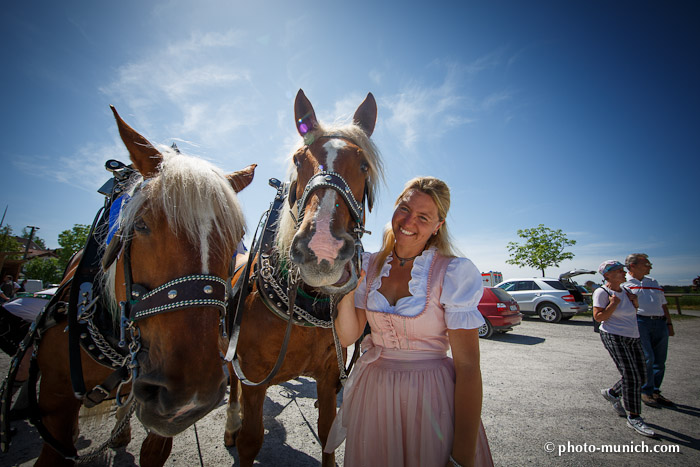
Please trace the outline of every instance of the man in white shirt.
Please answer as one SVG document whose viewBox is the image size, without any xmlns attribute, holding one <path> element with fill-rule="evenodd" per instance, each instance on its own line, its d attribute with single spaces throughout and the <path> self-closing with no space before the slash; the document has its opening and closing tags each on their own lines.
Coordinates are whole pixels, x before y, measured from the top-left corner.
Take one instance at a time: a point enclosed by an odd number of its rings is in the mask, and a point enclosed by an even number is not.
<svg viewBox="0 0 700 467">
<path fill-rule="evenodd" d="M 625 262 L 628 269 L 627 282 L 622 285 L 638 296 L 639 307 L 637 311 L 637 319 L 642 347 L 645 355 L 647 374 L 647 379 L 642 388 L 642 401 L 648 406 L 656 408 L 663 406 L 676 406 L 673 402 L 661 395 L 660 387 L 664 377 L 669 337 L 674 335 L 673 327 L 663 290 L 655 279 L 646 276 L 653 267 L 646 254 L 637 253 L 628 255 Z"/>
</svg>

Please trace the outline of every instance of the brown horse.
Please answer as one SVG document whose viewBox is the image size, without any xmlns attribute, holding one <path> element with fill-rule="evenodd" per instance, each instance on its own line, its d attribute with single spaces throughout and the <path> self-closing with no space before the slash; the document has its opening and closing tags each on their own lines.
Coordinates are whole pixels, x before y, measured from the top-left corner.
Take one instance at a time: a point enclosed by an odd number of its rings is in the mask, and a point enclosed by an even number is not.
<svg viewBox="0 0 700 467">
<path fill-rule="evenodd" d="M 244 233 L 244 219 L 236 194 L 252 181 L 255 166 L 250 166 L 242 171 L 226 175 L 205 161 L 167 150 L 159 151 L 123 121 L 113 108 L 120 134 L 136 170 L 126 186 L 131 198 L 122 209 L 120 231 L 112 240 L 117 249 L 112 248 L 115 259 L 104 275 L 104 288 L 108 303 L 127 302 L 127 286 L 131 291 L 132 314 L 127 329 L 141 346 L 132 353 L 132 383 L 121 387 L 124 395 L 132 388 L 136 414 L 149 433 L 141 449 L 141 465 L 163 465 L 171 450 L 173 436 L 181 432 L 212 410 L 225 396 L 226 381 L 219 352 L 223 302 L 225 298 L 231 260 Z M 71 382 L 67 332 L 63 323 L 49 329 L 38 344 L 38 363 L 41 374 L 39 404 L 42 423 L 64 452 L 76 454 L 74 443 L 78 435 L 78 412 L 83 401 L 75 397 Z M 191 289 L 179 285 L 186 282 L 197 285 L 196 298 L 189 303 L 179 302 L 163 313 L 156 307 L 137 310 L 135 303 L 147 303 L 148 293 L 139 296 L 135 290 L 151 291 L 154 296 L 165 284 L 166 302 L 178 294 L 187 295 Z M 101 383 L 112 373 L 112 369 L 99 363 L 81 348 L 80 352 L 85 385 L 88 390 Z M 72 465 L 74 461 L 65 458 L 45 442 L 36 466 Z M 218 305 L 206 300 L 207 295 L 220 300 Z M 115 398 L 118 387 L 109 394 Z"/>
<path fill-rule="evenodd" d="M 356 263 L 358 231 L 364 221 L 364 199 L 370 205 L 378 182 L 383 176 L 378 152 L 369 138 L 374 130 L 377 108 L 371 92 L 356 111 L 353 124 L 342 126 L 322 126 L 317 120 L 311 103 L 300 89 L 295 102 L 295 122 L 305 143 L 294 152 L 288 191 L 280 212 L 274 240 L 276 263 L 287 265 L 287 269 L 297 271 L 303 283 L 298 293 L 328 300 L 329 296 L 339 297 L 356 286 L 359 274 Z M 308 376 L 316 379 L 319 411 L 318 434 L 324 446 L 336 412 L 336 396 L 341 387 L 339 366 L 332 330 L 327 327 L 293 326 L 285 359 L 273 380 L 259 386 L 241 385 L 242 418 L 241 422 L 237 377 L 232 370 L 230 395 L 225 440 L 227 447 L 236 444 L 242 466 L 252 465 L 263 442 L 263 404 L 267 387 L 301 376 Z M 268 310 L 256 282 L 245 302 L 237 350 L 240 366 L 248 379 L 261 381 L 273 367 L 284 339 L 287 322 Z M 323 453 L 322 466 L 334 466 L 334 454 Z"/>
</svg>

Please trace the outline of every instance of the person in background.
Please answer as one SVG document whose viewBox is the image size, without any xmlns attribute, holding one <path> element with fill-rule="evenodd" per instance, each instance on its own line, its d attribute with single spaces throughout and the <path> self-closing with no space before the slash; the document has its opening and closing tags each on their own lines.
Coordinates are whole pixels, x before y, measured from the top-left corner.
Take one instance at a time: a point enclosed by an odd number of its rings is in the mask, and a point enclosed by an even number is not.
<svg viewBox="0 0 700 467">
<path fill-rule="evenodd" d="M 445 223 L 450 204 L 449 188 L 444 182 L 432 177 L 418 177 L 408 182 L 397 200 L 391 222 L 385 231 L 381 251 L 363 256 L 363 273 L 357 289 L 344 297 L 338 306 L 338 316 L 335 322 L 341 344 L 346 347 L 358 340 L 369 321 L 372 333 L 362 342 L 363 352 L 345 385 L 343 405 L 334 422 L 325 447 L 325 452 L 331 452 L 345 440 L 345 466 L 452 466 L 493 465 L 485 433 L 480 421 L 482 398 L 478 329 L 484 322 L 477 307 L 483 292 L 481 273 L 469 259 L 455 256 Z M 452 359 L 447 356 L 448 348 L 452 350 Z"/>
<path fill-rule="evenodd" d="M 599 286 L 599 285 L 590 280 L 585 282 L 585 286 L 592 294 Z"/>
<path fill-rule="evenodd" d="M 13 280 L 13 276 L 9 274 L 5 276 L 4 282 L 0 286 L 0 290 L 1 288 L 3 294 L 10 299 L 14 298 L 15 292 L 21 287 Z"/>
<path fill-rule="evenodd" d="M 602 396 L 612 404 L 615 411 L 621 416 L 627 416 L 627 426 L 635 430 L 638 434 L 652 438 L 656 434 L 646 425 L 641 417 L 641 387 L 646 379 L 644 356 L 639 336 L 636 314 L 637 296 L 622 287 L 626 279 L 624 267 L 619 261 L 607 260 L 600 265 L 598 271 L 607 281 L 593 293 L 593 312 L 595 320 L 601 323 L 600 334 L 603 344 L 608 351 L 621 375 L 620 379 L 610 388 L 601 390 Z M 620 403 L 621 396 L 624 403 L 624 408 Z"/>
<path fill-rule="evenodd" d="M 637 321 L 646 363 L 646 380 L 642 386 L 642 402 L 648 406 L 656 408 L 663 406 L 674 407 L 674 403 L 662 395 L 660 388 L 664 377 L 669 337 L 674 335 L 673 326 L 663 290 L 656 280 L 646 275 L 652 270 L 652 264 L 648 259 L 648 255 L 641 253 L 629 254 L 625 262 L 628 272 L 624 286 L 638 297 L 639 307 L 637 311 Z"/>
</svg>

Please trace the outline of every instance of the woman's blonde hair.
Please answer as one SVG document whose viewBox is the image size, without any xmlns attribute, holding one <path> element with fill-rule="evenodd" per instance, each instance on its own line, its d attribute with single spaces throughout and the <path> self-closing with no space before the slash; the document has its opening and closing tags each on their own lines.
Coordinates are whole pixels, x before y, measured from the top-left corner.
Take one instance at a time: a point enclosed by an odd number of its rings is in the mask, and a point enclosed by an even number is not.
<svg viewBox="0 0 700 467">
<path fill-rule="evenodd" d="M 439 221 L 445 221 L 448 212 L 450 207 L 450 192 L 449 188 L 445 182 L 434 177 L 417 177 L 407 182 L 402 192 L 398 197 L 394 205 L 397 206 L 409 196 L 413 191 L 419 191 L 431 197 L 437 208 Z M 425 249 L 434 246 L 441 255 L 451 257 L 456 256 L 456 251 L 452 244 L 451 236 L 449 234 L 446 221 L 439 228 L 436 235 L 431 236 L 426 243 Z M 385 228 L 382 246 L 377 256 L 375 263 L 375 275 L 379 274 L 386 259 L 393 250 L 395 242 L 395 238 L 392 227 L 391 222 Z"/>
</svg>

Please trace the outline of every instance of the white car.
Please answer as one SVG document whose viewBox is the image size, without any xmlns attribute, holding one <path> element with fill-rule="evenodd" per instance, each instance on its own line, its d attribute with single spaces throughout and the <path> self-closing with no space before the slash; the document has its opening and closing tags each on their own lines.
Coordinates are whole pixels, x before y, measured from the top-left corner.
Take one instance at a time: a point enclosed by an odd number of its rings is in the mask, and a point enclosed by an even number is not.
<svg viewBox="0 0 700 467">
<path fill-rule="evenodd" d="M 516 278 L 501 282 L 496 286 L 508 292 L 518 303 L 522 314 L 537 315 L 543 320 L 551 323 L 557 323 L 562 320 L 568 320 L 578 313 L 587 311 L 588 305 L 580 291 L 576 287 L 570 278 L 580 274 L 596 274 L 592 270 L 574 270 L 567 273 L 560 275 L 559 279 L 546 277 Z"/>
</svg>

